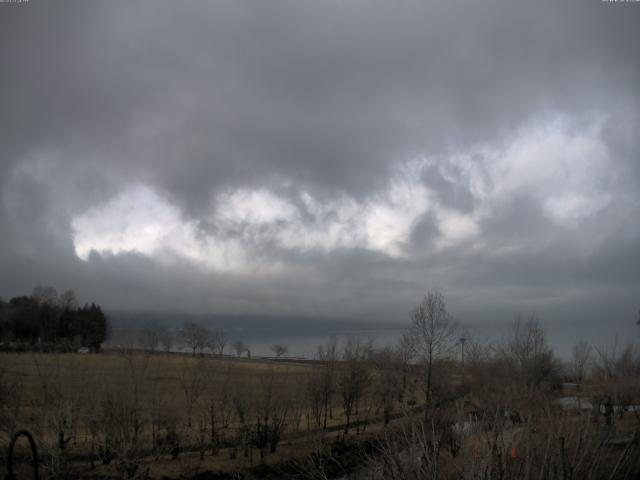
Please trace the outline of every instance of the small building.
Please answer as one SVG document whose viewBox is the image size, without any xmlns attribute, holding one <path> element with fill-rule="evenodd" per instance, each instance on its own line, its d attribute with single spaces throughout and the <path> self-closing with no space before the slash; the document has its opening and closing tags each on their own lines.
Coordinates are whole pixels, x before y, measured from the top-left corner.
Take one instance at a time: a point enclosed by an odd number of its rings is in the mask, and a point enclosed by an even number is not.
<svg viewBox="0 0 640 480">
<path fill-rule="evenodd" d="M 593 403 L 591 398 L 587 397 L 569 396 L 559 398 L 554 402 L 557 404 L 565 411 L 589 411 L 593 410 Z"/>
</svg>

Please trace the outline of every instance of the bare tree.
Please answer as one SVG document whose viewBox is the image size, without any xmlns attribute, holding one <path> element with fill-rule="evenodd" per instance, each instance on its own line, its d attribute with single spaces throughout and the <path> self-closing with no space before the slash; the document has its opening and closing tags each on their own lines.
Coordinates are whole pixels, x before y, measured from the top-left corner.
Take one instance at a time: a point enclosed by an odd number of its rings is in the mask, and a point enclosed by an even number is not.
<svg viewBox="0 0 640 480">
<path fill-rule="evenodd" d="M 318 368 L 313 370 L 306 378 L 306 394 L 308 403 L 307 418 L 307 430 L 311 429 L 312 420 L 315 427 L 320 428 L 322 425 L 322 421 L 323 413 L 326 412 L 325 405 L 325 390 L 323 387 L 324 371 Z"/>
<path fill-rule="evenodd" d="M 211 449 L 213 455 L 217 454 L 220 442 L 220 431 L 228 427 L 231 412 L 230 381 L 232 376 L 231 363 L 227 363 L 224 367 L 224 372 L 222 378 L 220 378 L 220 371 L 216 369 L 209 369 L 208 373 L 206 395 L 205 401 L 208 407 L 208 414 L 210 438 Z"/>
<path fill-rule="evenodd" d="M 640 351 L 637 346 L 633 341 L 629 341 L 616 360 L 615 365 L 616 375 L 623 377 L 636 377 L 640 372 Z"/>
<path fill-rule="evenodd" d="M 61 312 L 58 293 L 53 287 L 45 287 L 38 285 L 33 290 L 31 297 L 38 305 L 40 310 L 39 315 L 38 342 L 42 341 L 46 339 L 51 339 L 57 343 L 57 325 L 62 312 Z"/>
<path fill-rule="evenodd" d="M 286 345 L 282 344 L 276 344 L 271 347 L 271 349 L 274 353 L 278 359 L 280 358 L 288 352 L 288 348 Z"/>
<path fill-rule="evenodd" d="M 309 405 L 306 378 L 302 381 L 296 381 L 289 390 L 288 396 L 290 404 L 290 417 L 289 428 L 298 433 L 300 429 L 300 425 L 303 414 Z"/>
<path fill-rule="evenodd" d="M 142 327 L 138 333 L 138 344 L 144 349 L 152 353 L 157 349 L 160 343 L 161 335 L 161 329 L 156 321 L 152 321 L 147 323 Z"/>
<path fill-rule="evenodd" d="M 271 453 L 275 453 L 279 442 L 287 424 L 285 423 L 289 407 L 288 395 L 277 395 L 285 390 L 285 386 L 277 377 L 273 369 L 267 373 L 262 375 L 260 384 L 254 394 L 255 398 L 255 405 L 256 431 L 255 433 L 256 445 L 260 449 L 261 460 L 264 460 L 268 446 Z"/>
<path fill-rule="evenodd" d="M 496 350 L 491 344 L 479 341 L 471 336 L 466 339 L 465 350 L 465 373 L 464 386 L 481 399 L 481 403 L 486 404 L 490 410 L 493 404 L 493 400 L 496 396 L 496 391 L 500 389 L 504 388 L 504 382 L 499 378 L 501 370 L 500 367 L 503 364 L 497 360 Z"/>
<path fill-rule="evenodd" d="M 230 399 L 234 409 L 238 425 L 237 432 L 238 437 L 236 442 L 244 448 L 244 453 L 245 457 L 249 457 L 249 451 L 251 446 L 250 437 L 250 420 L 255 410 L 255 404 L 253 396 L 250 392 L 246 383 L 236 382 L 231 385 L 230 394 Z"/>
<path fill-rule="evenodd" d="M 159 451 L 158 449 L 160 441 L 160 431 L 163 425 L 164 417 L 164 413 L 168 402 L 166 401 L 167 393 L 165 383 L 156 381 L 148 382 L 147 397 L 147 404 L 149 419 L 149 425 L 151 429 L 151 451 L 155 458 L 158 458 Z"/>
<path fill-rule="evenodd" d="M 398 401 L 402 403 L 403 402 L 409 386 L 409 378 L 411 371 L 411 362 L 415 356 L 415 351 L 413 347 L 413 340 L 404 334 L 400 339 L 399 343 L 396 349 L 396 357 L 398 361 L 399 372 L 401 379 L 401 383 L 398 390 Z"/>
<path fill-rule="evenodd" d="M 56 355 L 52 357 L 34 355 L 32 359 L 38 376 L 40 391 L 43 401 L 42 415 L 43 425 L 47 434 L 43 436 L 41 447 L 46 451 L 49 458 L 49 468 L 57 475 L 63 477 L 69 474 L 68 447 L 72 439 L 74 439 L 78 428 L 79 417 L 77 413 L 81 406 L 85 383 L 85 369 L 79 366 L 68 371 L 61 362 L 61 357 Z"/>
<path fill-rule="evenodd" d="M 384 425 L 388 424 L 393 411 L 395 398 L 399 396 L 398 392 L 402 389 L 402 377 L 398 376 L 398 360 L 397 351 L 387 347 L 375 352 L 372 362 L 376 372 L 374 391 L 378 405 L 382 408 L 384 419 Z"/>
<path fill-rule="evenodd" d="M 150 359 L 146 356 L 139 356 L 130 352 L 126 357 L 128 368 L 129 387 L 132 395 L 132 412 L 134 441 L 137 445 L 138 438 L 144 429 L 144 413 L 146 401 L 146 385 L 149 373 L 149 365 Z"/>
<path fill-rule="evenodd" d="M 47 286 L 37 285 L 33 290 L 31 296 L 36 301 L 41 305 L 58 306 L 59 304 L 59 299 L 57 291 L 53 287 Z"/>
<path fill-rule="evenodd" d="M 215 354 L 222 357 L 224 353 L 224 349 L 228 341 L 227 337 L 222 329 L 218 329 L 213 332 L 209 335 L 208 344 L 209 349 Z"/>
<path fill-rule="evenodd" d="M 233 344 L 233 349 L 238 357 L 241 357 L 244 352 L 248 350 L 248 346 L 241 340 L 236 340 Z"/>
<path fill-rule="evenodd" d="M 185 358 L 183 362 L 179 377 L 180 386 L 184 395 L 187 418 L 187 427 L 191 429 L 194 409 L 196 404 L 205 391 L 207 383 L 206 380 L 206 373 L 204 359 L 201 358 L 195 363 L 189 361 Z"/>
<path fill-rule="evenodd" d="M 100 457 L 105 465 L 115 460 L 117 470 L 122 478 L 133 478 L 139 470 L 144 451 L 140 441 L 147 422 L 146 410 L 147 400 L 146 386 L 149 373 L 149 356 L 137 355 L 133 352 L 129 352 L 124 357 L 126 365 L 114 373 L 114 381 L 102 386 L 99 401 L 90 417 L 89 428 L 93 438 L 97 437 Z"/>
<path fill-rule="evenodd" d="M 165 353 L 170 353 L 172 349 L 174 342 L 174 337 L 170 329 L 163 329 L 160 334 L 160 342 Z"/>
<path fill-rule="evenodd" d="M 369 347 L 364 344 L 357 338 L 351 337 L 346 342 L 343 358 L 343 363 L 338 384 L 339 391 L 342 398 L 343 408 L 346 420 L 344 433 L 348 433 L 352 416 L 358 414 L 359 410 L 360 402 L 368 386 L 370 379 L 369 365 L 367 363 L 370 352 Z"/>
<path fill-rule="evenodd" d="M 571 363 L 571 375 L 577 383 L 582 382 L 585 377 L 587 366 L 591 356 L 592 348 L 588 341 L 582 340 L 573 345 Z"/>
<path fill-rule="evenodd" d="M 617 333 L 611 346 L 606 345 L 602 346 L 593 345 L 596 354 L 594 360 L 594 373 L 605 379 L 613 378 L 616 374 L 616 361 L 618 357 L 618 336 Z"/>
<path fill-rule="evenodd" d="M 332 336 L 326 344 L 318 346 L 317 359 L 323 363 L 318 374 L 317 385 L 312 388 L 312 394 L 319 393 L 322 401 L 322 405 L 320 412 L 324 417 L 323 428 L 326 429 L 328 418 L 333 419 L 333 413 L 332 409 L 334 396 L 336 388 L 336 367 L 338 359 L 338 337 Z"/>
<path fill-rule="evenodd" d="M 63 310 L 66 309 L 70 310 L 77 309 L 79 305 L 74 291 L 69 289 L 64 292 L 60 295 L 59 302 L 60 306 Z"/>
<path fill-rule="evenodd" d="M 207 345 L 209 337 L 209 331 L 204 327 L 193 322 L 186 321 L 183 325 L 182 329 L 180 331 L 180 336 L 183 346 L 190 349 L 195 357 L 196 352 L 202 353 L 202 351 Z"/>
<path fill-rule="evenodd" d="M 446 308 L 444 297 L 440 292 L 435 291 L 428 293 L 414 310 L 411 315 L 410 337 L 407 337 L 412 344 L 415 352 L 419 357 L 425 368 L 425 392 L 427 407 L 431 404 L 432 393 L 433 371 L 434 362 L 448 357 L 452 352 L 455 346 L 457 328 Z"/>
<path fill-rule="evenodd" d="M 518 379 L 528 387 L 536 386 L 540 381 L 554 373 L 557 368 L 553 354 L 553 350 L 548 345 L 545 332 L 535 314 L 531 314 L 525 322 L 521 316 L 517 317 L 505 344 L 501 348 L 507 367 L 515 372 L 512 378 Z"/>
</svg>

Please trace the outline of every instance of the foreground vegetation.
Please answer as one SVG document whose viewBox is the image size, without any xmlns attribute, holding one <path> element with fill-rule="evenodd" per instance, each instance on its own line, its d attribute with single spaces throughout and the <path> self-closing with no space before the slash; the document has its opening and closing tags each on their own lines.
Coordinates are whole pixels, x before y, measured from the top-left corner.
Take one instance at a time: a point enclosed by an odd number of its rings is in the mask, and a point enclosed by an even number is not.
<svg viewBox="0 0 640 480">
<path fill-rule="evenodd" d="M 55 478 L 366 478 L 525 479 L 638 478 L 640 467 L 638 432 L 640 428 L 640 352 L 632 343 L 623 349 L 576 343 L 572 359 L 563 363 L 556 359 L 536 318 L 516 320 L 508 337 L 498 345 L 485 345 L 461 336 L 447 312 L 442 295 L 431 292 L 413 312 L 409 331 L 397 347 L 378 349 L 370 342 L 356 337 L 319 346 L 315 361 L 253 360 L 202 354 L 194 348 L 191 355 L 160 353 L 131 349 L 93 354 L 0 353 L 0 442 L 4 448 L 12 434 L 23 427 L 32 431 L 38 442 L 43 475 Z"/>
</svg>

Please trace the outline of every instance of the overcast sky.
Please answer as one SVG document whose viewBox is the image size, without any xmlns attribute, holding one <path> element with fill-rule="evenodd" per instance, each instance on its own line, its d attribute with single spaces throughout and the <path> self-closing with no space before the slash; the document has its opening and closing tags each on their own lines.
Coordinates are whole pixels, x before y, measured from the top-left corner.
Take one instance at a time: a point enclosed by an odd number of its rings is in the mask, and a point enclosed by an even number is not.
<svg viewBox="0 0 640 480">
<path fill-rule="evenodd" d="M 599 0 L 509 1 L 163 1 L 32 1 L 18 4 L 0 3 L 0 294 L 5 300 L 41 284 L 74 289 L 82 301 L 96 300 L 108 308 L 329 317 L 405 322 L 409 311 L 430 288 L 442 291 L 452 312 L 466 323 L 533 311 L 552 322 L 635 322 L 640 304 L 640 2 L 606 3 Z"/>
</svg>

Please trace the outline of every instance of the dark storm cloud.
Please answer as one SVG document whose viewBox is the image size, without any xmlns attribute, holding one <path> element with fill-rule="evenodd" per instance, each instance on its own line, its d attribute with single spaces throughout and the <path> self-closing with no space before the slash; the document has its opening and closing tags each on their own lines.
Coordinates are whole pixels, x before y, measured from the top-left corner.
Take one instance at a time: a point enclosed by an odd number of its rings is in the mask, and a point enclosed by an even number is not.
<svg viewBox="0 0 640 480">
<path fill-rule="evenodd" d="M 539 309 L 552 308 L 559 296 L 575 303 L 568 290 L 625 284 L 611 300 L 635 298 L 640 292 L 640 277 L 630 266 L 639 255 L 640 229 L 633 216 L 640 208 L 640 104 L 639 9 L 636 5 L 593 2 L 383 2 L 98 2 L 32 0 L 25 4 L 0 4 L 0 57 L 4 68 L 0 77 L 0 232 L 2 239 L 0 290 L 6 297 L 39 282 L 80 289 L 83 295 L 120 307 L 177 306 L 191 310 L 400 317 L 428 286 L 445 290 L 466 314 L 481 291 L 488 310 L 506 298 L 528 307 L 535 296 Z M 138 184 L 146 185 L 179 209 L 186 221 L 193 220 L 203 237 L 213 234 L 245 241 L 253 258 L 278 261 L 283 269 L 269 277 L 208 270 L 181 258 L 168 265 L 138 254 L 96 255 L 83 262 L 74 253 L 72 220 Z M 578 194 L 607 199 L 607 206 L 571 225 L 567 217 L 552 218 L 548 205 L 547 178 L 487 201 L 475 184 L 498 190 L 504 180 L 486 157 L 486 148 L 501 152 L 531 126 L 558 117 L 569 118 L 567 140 L 593 135 L 607 153 L 607 171 L 595 167 Z M 351 199 L 361 208 L 381 196 L 399 163 L 429 158 L 414 180 L 431 191 L 434 208 L 417 216 L 407 236 L 404 255 L 388 255 L 353 242 L 318 251 L 284 246 L 271 239 L 297 222 L 325 232 L 338 213 L 313 210 L 303 195 L 309 194 L 320 203 Z M 298 214 L 255 229 L 240 223 L 224 230 L 212 216 L 219 194 L 240 188 L 269 190 L 292 204 Z M 438 245 L 450 212 L 475 218 L 477 232 L 473 239 Z M 584 134 L 592 118 L 606 119 L 594 133 Z M 574 172 L 560 172 L 569 187 Z M 448 158 L 463 154 L 462 164 Z"/>
</svg>

